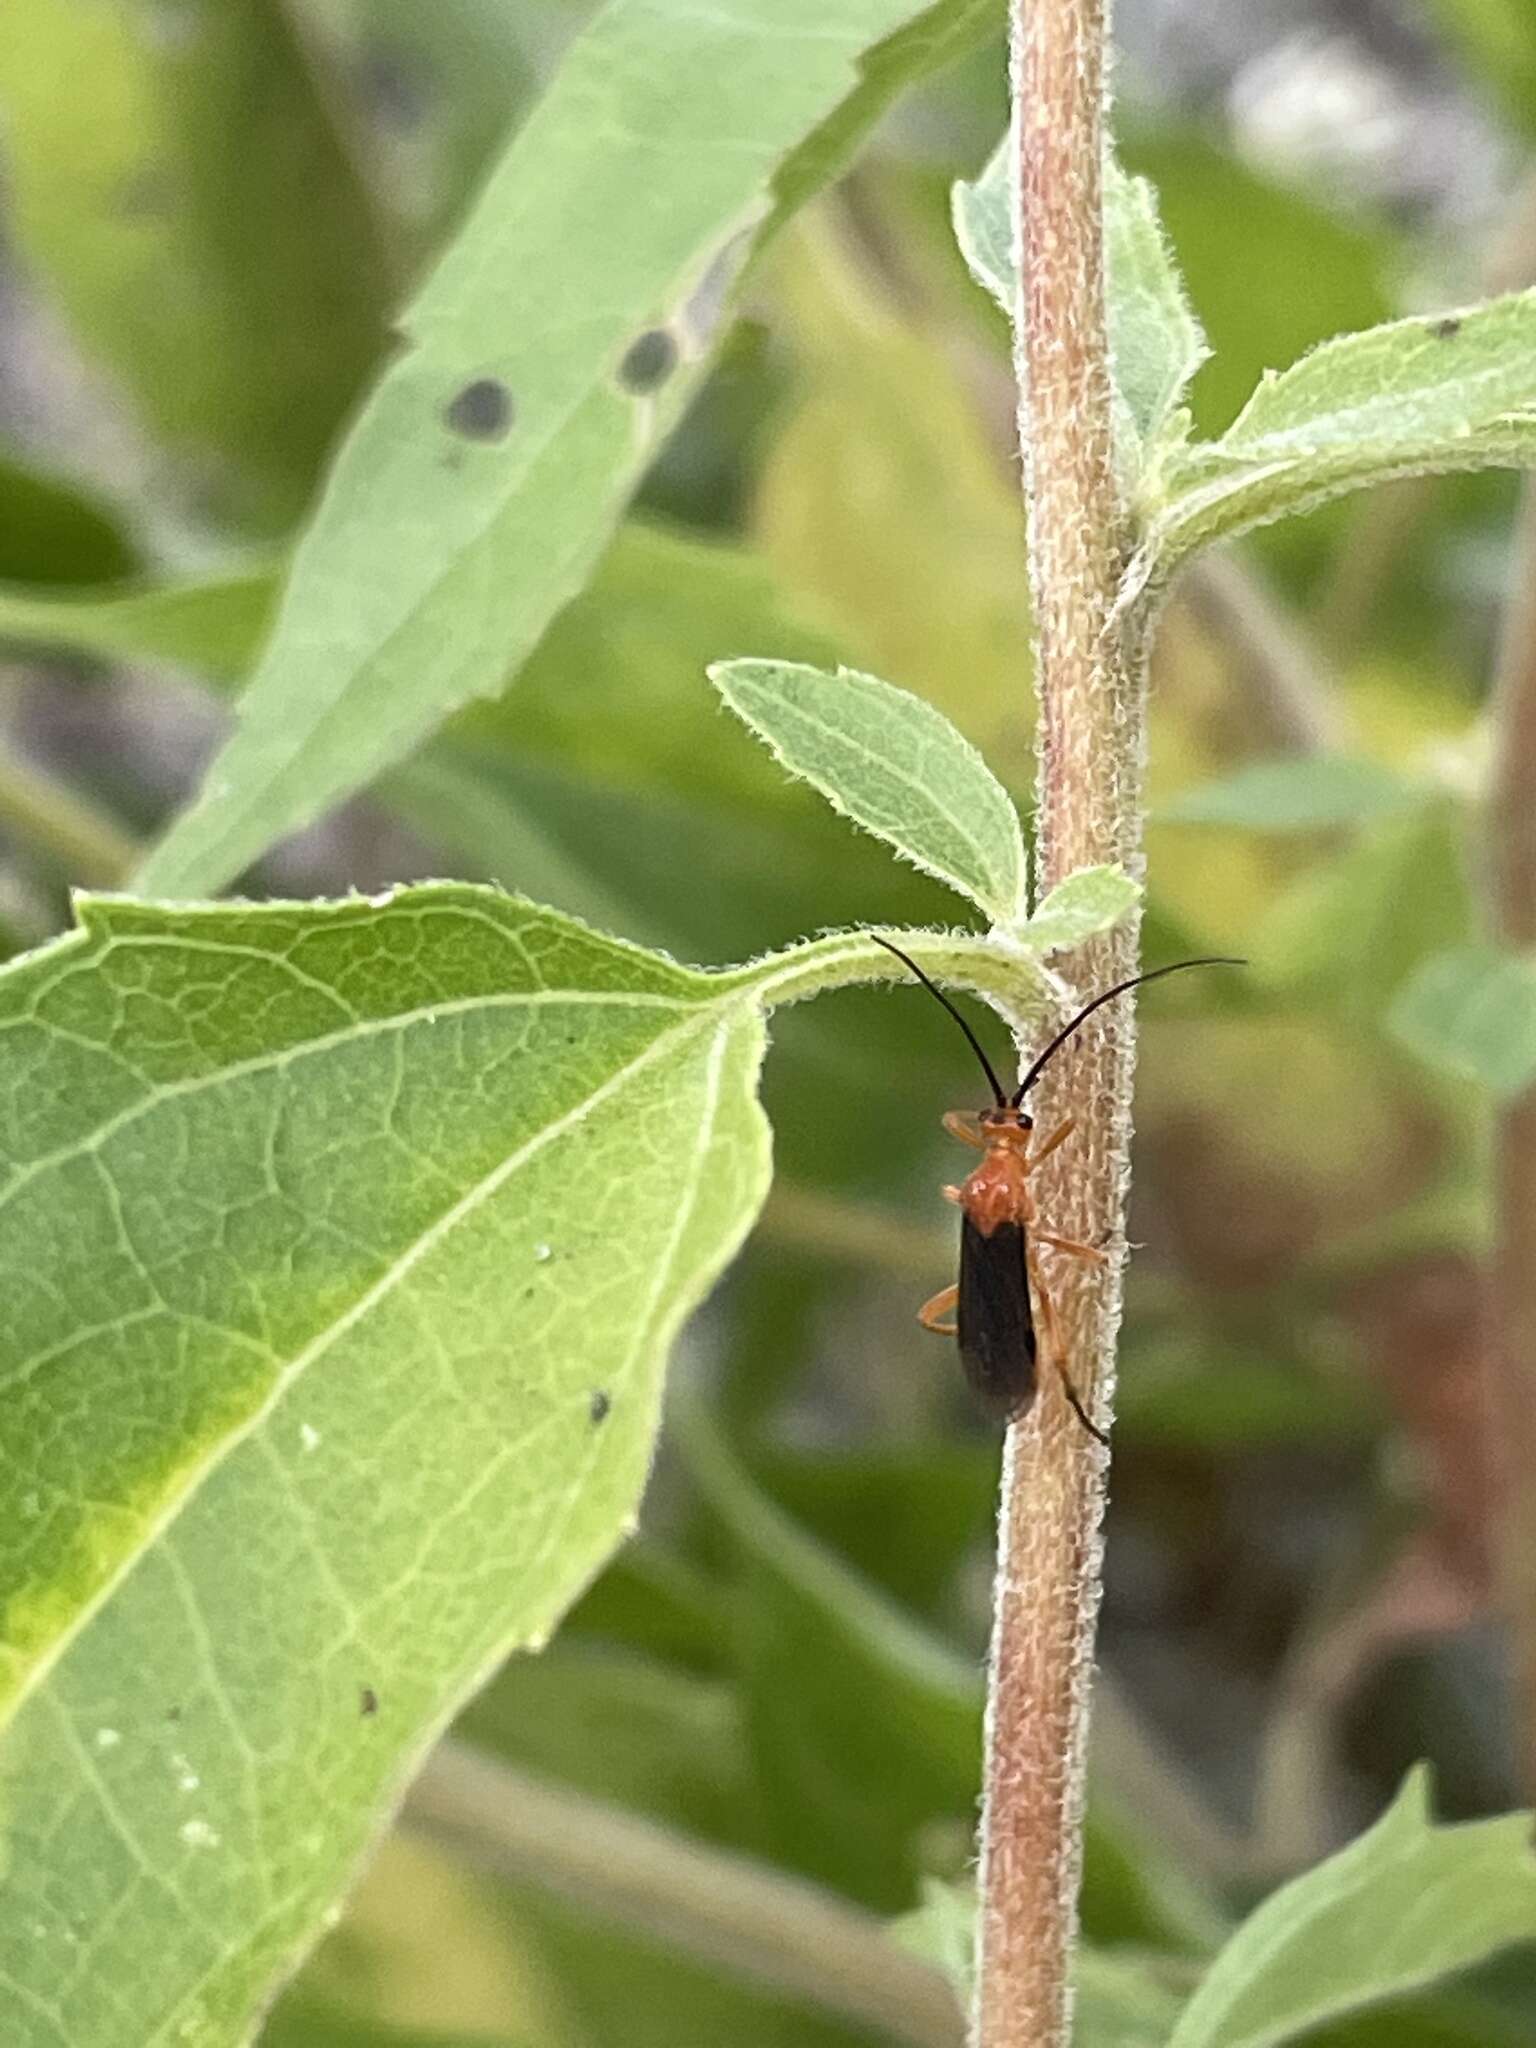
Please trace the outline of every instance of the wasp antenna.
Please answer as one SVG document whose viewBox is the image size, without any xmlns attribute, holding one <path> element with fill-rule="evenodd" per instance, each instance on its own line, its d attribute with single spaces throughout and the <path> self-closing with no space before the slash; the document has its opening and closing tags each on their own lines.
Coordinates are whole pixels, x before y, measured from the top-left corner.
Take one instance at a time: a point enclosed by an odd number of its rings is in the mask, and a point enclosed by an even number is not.
<svg viewBox="0 0 1536 2048">
<path fill-rule="evenodd" d="M 1247 965 L 1246 960 L 1228 956 L 1204 956 L 1173 963 L 1124 980 L 1095 997 L 1060 1030 L 1034 1061 L 1012 1098 L 1012 1105 L 1017 1108 L 1051 1058 L 1091 1014 L 1110 1001 L 1143 984 L 1189 968 L 1211 965 Z"/>
<path fill-rule="evenodd" d="M 901 961 L 949 1013 L 961 1029 L 981 1065 L 999 1108 L 1008 1108 L 1009 1099 L 985 1050 L 970 1024 L 957 1007 L 916 963 L 905 952 L 888 940 L 871 931 L 866 935 Z"/>
</svg>

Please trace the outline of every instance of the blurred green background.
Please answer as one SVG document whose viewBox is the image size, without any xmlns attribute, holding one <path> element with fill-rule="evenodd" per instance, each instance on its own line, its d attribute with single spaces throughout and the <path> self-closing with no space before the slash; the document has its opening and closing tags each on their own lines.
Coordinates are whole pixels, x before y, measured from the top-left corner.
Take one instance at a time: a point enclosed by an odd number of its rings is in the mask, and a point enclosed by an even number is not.
<svg viewBox="0 0 1536 2048">
<path fill-rule="evenodd" d="M 1085 1927 L 1099 1945 L 1160 1953 L 1173 1983 L 1231 1913 L 1362 1826 L 1416 1757 L 1431 1758 L 1450 1818 L 1517 1804 L 1508 1694 L 1493 1595 L 1476 1303 L 1488 1228 L 1483 1098 L 1420 1065 L 1386 1021 L 1422 961 L 1476 936 L 1473 799 L 1517 481 L 1497 476 L 1409 483 L 1268 532 L 1190 576 L 1166 616 L 1156 660 L 1146 959 L 1241 951 L 1250 974 L 1158 991 L 1144 1006 L 1131 1267 L 1114 1472 Z M 0 83 L 0 932 L 13 952 L 62 926 L 70 884 L 120 881 L 215 744 L 282 556 L 350 410 L 390 348 L 390 318 L 583 18 L 586 0 L 12 1 Z M 467 712 L 381 789 L 271 855 L 247 889 L 321 895 L 432 873 L 489 877 L 693 961 L 730 962 L 828 924 L 947 921 L 949 900 L 783 780 L 703 682 L 711 658 L 768 653 L 865 667 L 942 705 L 1028 804 L 1033 767 L 1022 534 L 1003 323 L 966 278 L 947 231 L 947 187 L 984 160 L 1004 118 L 1000 43 L 901 106 L 847 179 L 798 221 L 751 280 L 717 367 L 601 568 L 503 701 Z M 780 1016 L 767 1078 L 779 1176 L 764 1222 L 678 1359 L 679 1404 L 638 1536 L 540 1658 L 515 1660 L 463 1717 L 467 1743 L 569 1795 L 572 1832 L 647 1817 L 665 1868 L 701 1877 L 729 1850 L 893 1916 L 969 1866 L 997 1448 L 912 1314 L 953 1260 L 940 1113 L 972 1102 L 976 1077 L 951 1028 L 914 994 L 857 992 Z M 1121 0 L 1118 132 L 1128 166 L 1151 177 L 1215 355 L 1194 388 L 1202 430 L 1225 426 L 1260 373 L 1335 332 L 1536 278 L 1536 14 L 1519 0 Z M 277 2045 L 852 2044 L 880 2039 L 682 1947 L 528 1850 L 518 1882 L 408 1814 L 347 1915 L 267 2027 Z M 1326 2039 L 1444 2044 L 1536 2040 L 1535 1972 L 1508 1967 Z M 1221 795 L 1239 769 L 1327 754 L 1377 766 L 1331 807 L 1293 766 L 1276 803 Z"/>
</svg>

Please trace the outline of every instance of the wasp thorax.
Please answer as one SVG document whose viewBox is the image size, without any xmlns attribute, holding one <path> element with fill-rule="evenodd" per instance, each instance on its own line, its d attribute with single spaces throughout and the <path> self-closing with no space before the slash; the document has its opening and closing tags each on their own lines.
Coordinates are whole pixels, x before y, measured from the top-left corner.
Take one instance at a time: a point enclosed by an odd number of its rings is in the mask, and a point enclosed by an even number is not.
<svg viewBox="0 0 1536 2048">
<path fill-rule="evenodd" d="M 978 1125 L 981 1135 L 989 1146 L 1025 1149 L 1033 1126 L 1033 1118 L 1019 1107 L 1010 1104 L 990 1107 L 979 1112 Z"/>
</svg>

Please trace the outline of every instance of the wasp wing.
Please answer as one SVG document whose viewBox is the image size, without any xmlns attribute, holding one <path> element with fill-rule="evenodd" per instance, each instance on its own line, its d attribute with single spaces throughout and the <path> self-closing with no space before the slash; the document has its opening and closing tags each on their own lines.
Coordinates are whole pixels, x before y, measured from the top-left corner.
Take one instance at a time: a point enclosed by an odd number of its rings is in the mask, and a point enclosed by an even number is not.
<svg viewBox="0 0 1536 2048">
<path fill-rule="evenodd" d="M 982 1401 L 1007 1415 L 1023 1414 L 1033 1402 L 1037 1383 L 1037 1344 L 1029 1289 L 1025 1228 L 1018 1222 L 1004 1222 L 987 1236 L 966 1215 L 962 1221 L 957 1310 L 958 1344 L 967 1379 Z"/>
</svg>

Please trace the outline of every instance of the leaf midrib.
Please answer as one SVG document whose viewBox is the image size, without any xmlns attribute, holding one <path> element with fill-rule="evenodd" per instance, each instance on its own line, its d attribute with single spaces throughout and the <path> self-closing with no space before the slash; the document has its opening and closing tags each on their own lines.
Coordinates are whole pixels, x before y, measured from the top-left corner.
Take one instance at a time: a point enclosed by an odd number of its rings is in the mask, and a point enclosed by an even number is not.
<svg viewBox="0 0 1536 2048">
<path fill-rule="evenodd" d="M 336 1342 L 367 1317 L 435 1247 L 549 1144 L 572 1129 L 644 1069 L 684 1043 L 691 1034 L 728 1023 L 735 1004 L 700 1003 L 695 1014 L 657 1038 L 582 1099 L 506 1157 L 403 1248 L 362 1294 L 275 1372 L 266 1394 L 242 1422 L 222 1436 L 208 1454 L 187 1469 L 185 1485 L 144 1525 L 140 1540 L 127 1551 L 59 1635 L 26 1666 L 9 1699 L 0 1704 L 0 1732 L 6 1727 L 71 1644 L 152 1545 L 172 1526 L 206 1479 L 268 1418 L 292 1384 Z"/>
</svg>

